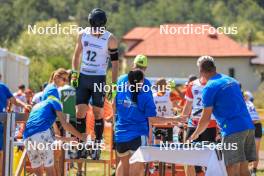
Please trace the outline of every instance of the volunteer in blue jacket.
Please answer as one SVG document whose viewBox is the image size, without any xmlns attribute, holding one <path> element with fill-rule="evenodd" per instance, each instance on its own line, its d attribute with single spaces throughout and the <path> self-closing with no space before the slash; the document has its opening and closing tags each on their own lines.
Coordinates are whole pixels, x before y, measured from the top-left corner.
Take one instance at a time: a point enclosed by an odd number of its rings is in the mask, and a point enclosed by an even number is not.
<svg viewBox="0 0 264 176">
<path fill-rule="evenodd" d="M 139 163 L 129 165 L 129 159 L 134 152 L 141 146 L 151 142 L 152 135 L 151 124 L 155 123 L 171 121 L 171 118 L 167 118 L 167 119 L 163 121 L 164 118 L 151 118 L 156 116 L 156 109 L 153 98 L 152 94 L 143 91 L 142 87 L 144 83 L 144 73 L 140 70 L 129 71 L 128 78 L 128 83 L 124 84 L 124 88 L 121 90 L 118 89 L 117 94 L 115 101 L 116 108 L 115 131 L 115 137 L 117 155 L 121 159 L 117 167 L 116 174 L 118 176 L 122 176 L 127 175 L 134 176 L 132 175 L 138 176 L 144 174 L 144 163 Z"/>
<path fill-rule="evenodd" d="M 32 167 L 36 175 L 42 175 L 42 167 L 44 167 L 47 175 L 55 176 L 56 172 L 54 166 L 54 153 L 50 145 L 54 142 L 54 136 L 51 131 L 50 127 L 51 128 L 57 117 L 61 123 L 63 128 L 71 133 L 75 136 L 84 141 L 86 140 L 86 135 L 78 132 L 71 124 L 66 122 L 66 118 L 62 111 L 62 105 L 59 99 L 53 96 L 49 96 L 46 100 L 42 101 L 34 106 L 28 120 L 27 119 L 25 130 L 23 134 L 23 138 L 25 139 L 25 144 L 28 156 Z M 47 148 L 33 148 L 35 143 L 37 147 L 43 145 Z"/>
<path fill-rule="evenodd" d="M 215 63 L 213 58 L 209 56 L 203 56 L 198 59 L 197 64 L 199 68 L 200 75 L 208 80 L 202 94 L 202 99 L 204 108 L 197 128 L 191 137 L 191 140 L 196 139 L 207 127 L 210 121 L 211 114 L 213 113 L 218 124 L 221 130 L 222 137 L 222 144 L 225 145 L 223 152 L 228 175 L 231 176 L 246 176 L 250 175 L 248 167 L 248 162 L 255 161 L 256 159 L 256 150 L 254 136 L 254 124 L 253 124 L 245 103 L 238 81 L 228 76 L 217 73 Z M 230 146 L 237 146 L 235 147 L 228 147 Z"/>
<path fill-rule="evenodd" d="M 23 107 L 29 111 L 30 111 L 31 107 L 31 106 L 26 104 L 18 99 L 15 98 L 9 89 L 4 83 L 0 81 L 0 113 L 6 112 L 8 101 L 12 104 Z M 0 121 L 0 163 L 3 163 L 3 142 L 4 138 L 3 133 L 3 125 Z M 2 164 L 0 164 L 0 173 L 2 173 Z"/>
</svg>

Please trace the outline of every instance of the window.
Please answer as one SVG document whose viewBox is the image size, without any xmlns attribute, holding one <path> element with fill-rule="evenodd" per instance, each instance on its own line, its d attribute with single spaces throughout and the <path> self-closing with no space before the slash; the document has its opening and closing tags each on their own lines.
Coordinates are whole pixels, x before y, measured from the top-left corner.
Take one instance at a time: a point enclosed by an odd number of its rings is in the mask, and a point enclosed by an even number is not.
<svg viewBox="0 0 264 176">
<path fill-rule="evenodd" d="M 235 78 L 235 69 L 233 68 L 229 68 L 229 76 Z"/>
</svg>

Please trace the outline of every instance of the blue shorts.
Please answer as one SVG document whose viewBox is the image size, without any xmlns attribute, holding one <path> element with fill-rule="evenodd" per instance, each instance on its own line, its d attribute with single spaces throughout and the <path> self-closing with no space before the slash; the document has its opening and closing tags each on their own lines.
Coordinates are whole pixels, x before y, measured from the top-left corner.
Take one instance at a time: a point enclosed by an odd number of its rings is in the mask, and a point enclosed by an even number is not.
<svg viewBox="0 0 264 176">
<path fill-rule="evenodd" d="M 3 137 L 3 130 L 4 132 L 3 128 L 3 124 L 1 122 L 0 124 L 0 151 L 4 150 L 3 149 L 3 143 L 4 137 L 3 139 L 4 135 Z"/>
</svg>

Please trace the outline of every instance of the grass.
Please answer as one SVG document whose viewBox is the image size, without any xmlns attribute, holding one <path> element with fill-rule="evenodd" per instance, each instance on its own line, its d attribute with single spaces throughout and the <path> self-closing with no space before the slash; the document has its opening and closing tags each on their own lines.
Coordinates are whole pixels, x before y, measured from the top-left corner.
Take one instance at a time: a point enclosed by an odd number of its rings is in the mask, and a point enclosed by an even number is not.
<svg viewBox="0 0 264 176">
<path fill-rule="evenodd" d="M 92 163 L 88 163 L 86 169 L 86 175 L 93 176 L 103 176 L 104 174 L 104 164 L 98 164 Z M 103 150 L 101 159 L 109 159 L 110 157 L 110 152 L 108 151 L 104 151 Z M 71 169 L 69 173 L 68 172 L 68 176 L 75 176 L 76 174 L 76 169 Z M 108 169 L 106 165 L 106 175 L 108 175 Z M 110 176 L 114 170 L 111 169 L 110 172 L 111 172 Z M 77 164 L 74 164 L 75 168 L 77 168 Z"/>
</svg>

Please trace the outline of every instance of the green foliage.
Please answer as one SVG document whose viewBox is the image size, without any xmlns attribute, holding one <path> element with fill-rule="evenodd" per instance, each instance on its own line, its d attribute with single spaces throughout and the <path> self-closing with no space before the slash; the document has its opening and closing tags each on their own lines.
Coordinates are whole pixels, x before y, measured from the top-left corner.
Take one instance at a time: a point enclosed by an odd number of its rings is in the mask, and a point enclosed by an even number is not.
<svg viewBox="0 0 264 176">
<path fill-rule="evenodd" d="M 60 22 L 64 27 L 73 24 L 85 27 L 89 25 L 87 18 L 89 12 L 94 8 L 99 7 L 106 11 L 108 18 L 107 28 L 120 39 L 123 35 L 134 27 L 139 26 L 158 26 L 165 23 L 209 23 L 215 27 L 222 26 L 236 26 L 239 34 L 231 36 L 236 40 L 242 43 L 246 43 L 249 32 L 253 33 L 253 43 L 264 43 L 264 0 L 220 0 L 216 1 L 208 0 L 130 0 L 43 0 L 4 0 L 0 6 L 0 46 L 9 48 L 13 51 L 31 58 L 31 68 L 30 76 L 34 75 L 36 83 L 31 80 L 31 85 L 36 85 L 47 79 L 48 73 L 43 78 L 39 69 L 44 69 L 49 71 L 59 67 L 63 67 L 70 68 L 70 59 L 72 56 L 76 39 L 76 35 L 40 35 L 27 33 L 28 25 L 47 26 L 52 26 Z M 32 72 L 35 70 L 40 72 Z M 43 65 L 40 68 L 39 64 Z"/>
<path fill-rule="evenodd" d="M 58 68 L 62 67 L 67 69 L 71 69 L 71 59 L 73 52 L 76 40 L 76 35 L 72 34 L 73 35 L 61 34 L 57 35 L 51 34 L 46 35 L 29 32 L 27 30 L 22 32 L 17 41 L 17 42 L 13 43 L 11 50 L 15 52 L 20 54 L 25 55 L 31 59 L 30 70 L 30 87 L 34 89 L 38 88 L 44 82 L 48 81 L 49 75 L 50 77 L 51 72 Z M 55 26 L 59 22 L 55 19 L 51 19 L 51 20 L 39 22 L 36 23 L 36 28 L 51 26 Z M 71 23 L 67 22 L 68 23 L 61 23 L 61 28 L 65 27 L 69 27 L 71 25 L 76 25 L 75 23 Z"/>
<path fill-rule="evenodd" d="M 29 80 L 30 88 L 32 88 L 34 90 L 39 90 L 39 88 L 44 82 L 48 82 L 49 78 L 51 74 L 54 69 L 54 67 L 49 63 L 42 59 L 32 58 L 31 57 L 30 70 Z"/>
<path fill-rule="evenodd" d="M 30 57 L 36 56 L 46 58 L 50 57 L 59 56 L 64 57 L 68 59 L 70 58 L 73 52 L 74 46 L 76 39 L 76 35 L 58 34 L 51 34 L 51 30 L 47 31 L 47 34 L 43 34 L 33 33 L 36 31 L 32 30 L 26 30 L 21 33 L 21 34 L 18 39 L 15 43 L 13 43 L 12 49 L 13 51 L 27 56 Z M 50 19 L 52 20 L 38 22 L 34 25 L 36 25 L 36 30 L 43 27 L 51 27 L 55 26 L 59 24 L 57 20 L 55 19 Z M 78 25 L 74 23 L 66 22 L 68 23 L 61 23 L 61 28 L 68 27 L 70 27 L 70 25 Z M 32 24 L 32 28 L 33 30 L 33 26 Z"/>
</svg>

